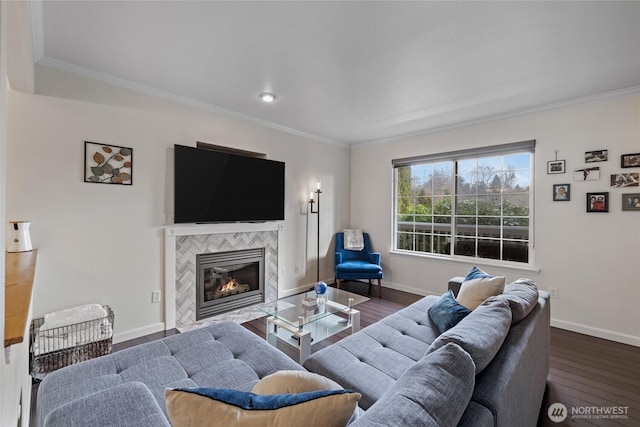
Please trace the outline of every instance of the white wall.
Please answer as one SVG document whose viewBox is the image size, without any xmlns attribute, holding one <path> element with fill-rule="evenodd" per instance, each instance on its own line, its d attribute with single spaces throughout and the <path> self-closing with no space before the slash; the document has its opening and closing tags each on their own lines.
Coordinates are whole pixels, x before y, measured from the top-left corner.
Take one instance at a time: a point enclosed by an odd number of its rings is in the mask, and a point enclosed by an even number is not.
<svg viewBox="0 0 640 427">
<path fill-rule="evenodd" d="M 98 101 L 104 93 L 108 103 L 80 101 L 11 91 L 9 119 L 13 124 L 8 146 L 8 169 L 7 210 L 8 216 L 32 221 L 31 235 L 34 246 L 39 249 L 38 270 L 34 299 L 34 317 L 54 310 L 94 301 L 109 305 L 115 310 L 116 342 L 163 328 L 163 304 L 151 304 L 151 291 L 163 289 L 163 228 L 166 216 L 172 214 L 173 144 L 193 145 L 200 141 L 266 153 L 268 158 L 286 162 L 286 195 L 285 224 L 279 282 L 282 292 L 288 292 L 315 282 L 316 236 L 315 215 L 307 224 L 306 199 L 310 187 L 320 178 L 323 186 L 323 219 L 321 229 L 321 277 L 327 279 L 332 277 L 332 242 L 333 232 L 348 225 L 349 193 L 349 150 L 344 147 L 319 143 L 235 118 L 187 107 L 68 74 L 55 84 L 57 90 L 66 93 L 80 92 L 77 87 L 90 87 L 89 93 Z M 133 186 L 102 185 L 83 183 L 84 140 L 130 147 L 134 149 Z M 301 273 L 294 274 L 297 265 Z"/>
<path fill-rule="evenodd" d="M 404 138 L 385 143 L 360 145 L 353 148 L 351 156 L 351 226 L 364 228 L 371 233 L 374 246 L 383 252 L 384 282 L 388 286 L 422 294 L 442 294 L 450 277 L 465 275 L 471 266 L 483 263 L 442 261 L 431 258 L 390 253 L 392 229 L 392 159 L 533 139 L 537 140 L 535 156 L 535 263 L 540 272 L 489 265 L 485 269 L 492 273 L 506 275 L 509 280 L 524 277 L 533 278 L 541 289 L 557 288 L 559 297 L 551 302 L 553 324 L 559 327 L 640 346 L 640 212 L 621 212 L 621 193 L 640 193 L 640 187 L 610 188 L 609 175 L 618 172 L 640 172 L 640 168 L 620 169 L 621 154 L 640 152 L 640 95 L 628 95 L 591 101 L 546 111 L 440 132 Z M 584 152 L 598 149 L 609 149 L 609 161 L 597 164 L 602 168 L 600 181 L 573 182 L 572 170 L 584 165 Z M 586 213 L 586 193 L 609 191 L 610 213 Z M 571 201 L 567 203 L 552 202 L 552 184 L 571 183 Z M 566 159 L 567 174 L 546 175 L 546 161 L 555 159 L 555 149 L 559 159 Z M 377 189 L 377 197 L 371 197 L 371 188 Z"/>
</svg>

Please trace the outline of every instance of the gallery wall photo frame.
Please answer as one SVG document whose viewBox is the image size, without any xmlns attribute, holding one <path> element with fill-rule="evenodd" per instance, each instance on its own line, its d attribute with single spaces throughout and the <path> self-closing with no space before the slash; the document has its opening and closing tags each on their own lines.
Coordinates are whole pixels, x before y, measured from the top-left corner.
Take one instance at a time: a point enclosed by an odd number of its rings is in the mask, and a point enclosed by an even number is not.
<svg viewBox="0 0 640 427">
<path fill-rule="evenodd" d="M 623 168 L 627 168 L 640 167 L 640 153 L 633 153 L 629 154 L 623 154 L 621 157 L 621 167 Z"/>
<path fill-rule="evenodd" d="M 585 152 L 585 162 L 587 163 L 600 162 L 608 161 L 608 150 L 595 150 L 593 151 L 589 151 Z"/>
<path fill-rule="evenodd" d="M 553 184 L 553 201 L 570 201 L 571 191 L 571 184 Z"/>
<path fill-rule="evenodd" d="M 85 141 L 84 148 L 85 154 L 84 177 L 84 182 L 91 183 L 127 185 L 132 185 L 133 149 L 128 147 Z"/>
<path fill-rule="evenodd" d="M 609 212 L 609 192 L 595 192 L 593 193 L 586 193 L 586 212 Z"/>
<path fill-rule="evenodd" d="M 600 169 L 599 165 L 594 167 L 589 167 L 579 168 L 574 170 L 574 180 L 579 181 L 600 180 Z"/>
<path fill-rule="evenodd" d="M 610 175 L 610 186 L 615 188 L 630 187 L 636 187 L 640 186 L 640 173 L 636 172 L 634 173 L 618 173 Z"/>
<path fill-rule="evenodd" d="M 622 193 L 622 211 L 633 211 L 640 212 L 640 193 Z"/>
<path fill-rule="evenodd" d="M 547 161 L 547 174 L 564 174 L 565 172 L 566 163 L 565 160 L 555 160 L 551 161 Z"/>
</svg>

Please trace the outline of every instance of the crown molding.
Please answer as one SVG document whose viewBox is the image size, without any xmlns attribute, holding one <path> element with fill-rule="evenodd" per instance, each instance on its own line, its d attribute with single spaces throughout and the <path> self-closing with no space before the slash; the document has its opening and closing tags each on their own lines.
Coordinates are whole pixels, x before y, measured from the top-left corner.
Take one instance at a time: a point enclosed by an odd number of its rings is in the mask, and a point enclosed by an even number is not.
<svg viewBox="0 0 640 427">
<path fill-rule="evenodd" d="M 589 102 L 610 98 L 619 97 L 640 93 L 640 86 L 633 86 L 628 88 L 597 94 L 532 108 L 523 109 L 477 119 L 455 123 L 450 125 L 440 126 L 415 132 L 387 138 L 350 144 L 352 148 L 370 145 L 380 145 L 394 142 L 402 139 L 446 131 L 479 124 L 541 112 L 579 104 Z"/>
</svg>

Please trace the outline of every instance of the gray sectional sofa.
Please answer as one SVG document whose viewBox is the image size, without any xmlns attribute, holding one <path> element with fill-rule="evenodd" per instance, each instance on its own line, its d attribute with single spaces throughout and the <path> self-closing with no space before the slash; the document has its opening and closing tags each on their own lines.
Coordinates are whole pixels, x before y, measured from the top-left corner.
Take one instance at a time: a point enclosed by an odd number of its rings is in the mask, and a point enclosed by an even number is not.
<svg viewBox="0 0 640 427">
<path fill-rule="evenodd" d="M 36 426 L 105 425 L 168 426 L 164 396 L 165 388 L 188 387 L 224 388 L 248 391 L 263 377 L 281 370 L 307 370 L 318 373 L 362 394 L 359 406 L 366 411 L 350 425 L 358 427 L 408 425 L 445 426 L 535 426 L 545 387 L 549 364 L 549 302 L 547 293 L 539 292 L 531 281 L 521 280 L 507 287 L 502 295 L 491 297 L 454 327 L 440 335 L 426 311 L 440 298 L 428 296 L 390 316 L 314 354 L 305 361 L 303 368 L 264 340 L 235 323 L 222 322 L 64 368 L 48 375 L 38 387 Z"/>
<path fill-rule="evenodd" d="M 359 404 L 367 412 L 352 425 L 357 426 L 420 425 L 502 426 L 535 426 L 544 394 L 549 367 L 549 347 L 550 317 L 549 294 L 538 291 L 534 283 L 526 279 L 521 279 L 506 287 L 502 295 L 491 297 L 451 329 L 440 334 L 429 317 L 428 310 L 440 297 L 428 296 L 384 319 L 314 354 L 304 362 L 304 368 L 332 379 L 346 388 L 355 390 L 363 394 Z M 474 364 L 474 375 L 470 378 L 464 376 L 462 356 L 450 357 L 448 367 L 439 366 L 441 374 L 426 387 L 412 386 L 416 375 L 426 375 L 433 365 L 426 360 L 437 351 L 451 342 L 470 356 Z M 434 399 L 431 395 L 432 384 L 447 384 L 439 393 L 442 399 Z M 445 424 L 425 422 L 435 416 L 450 416 Z M 456 388 L 452 384 L 463 384 Z"/>
</svg>

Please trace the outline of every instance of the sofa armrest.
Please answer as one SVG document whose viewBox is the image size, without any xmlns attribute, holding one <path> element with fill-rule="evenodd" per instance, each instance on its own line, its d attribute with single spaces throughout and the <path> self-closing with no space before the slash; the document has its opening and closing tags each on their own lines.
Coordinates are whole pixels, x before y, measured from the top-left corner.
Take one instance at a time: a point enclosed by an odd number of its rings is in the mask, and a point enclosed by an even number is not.
<svg viewBox="0 0 640 427">
<path fill-rule="evenodd" d="M 342 253 L 338 252 L 335 252 L 334 262 L 334 266 L 335 266 L 342 263 L 343 261 L 343 257 Z"/>
<path fill-rule="evenodd" d="M 369 254 L 369 262 L 373 264 L 380 265 L 381 261 L 381 254 L 376 252 L 373 252 Z"/>
<path fill-rule="evenodd" d="M 44 423 L 45 427 L 82 426 L 107 426 L 170 427 L 169 422 L 155 399 L 147 387 L 142 382 L 129 382 L 94 393 L 67 403 L 51 411 L 46 417 Z"/>
</svg>

